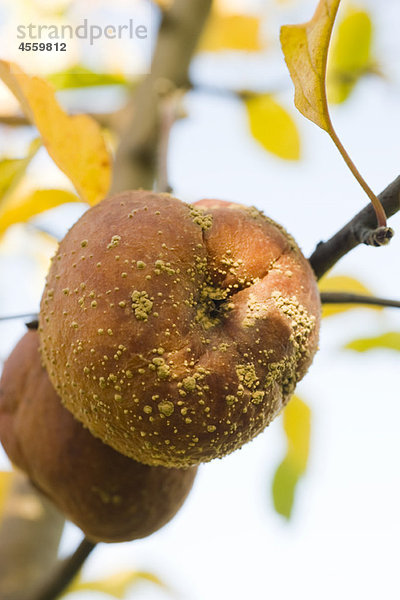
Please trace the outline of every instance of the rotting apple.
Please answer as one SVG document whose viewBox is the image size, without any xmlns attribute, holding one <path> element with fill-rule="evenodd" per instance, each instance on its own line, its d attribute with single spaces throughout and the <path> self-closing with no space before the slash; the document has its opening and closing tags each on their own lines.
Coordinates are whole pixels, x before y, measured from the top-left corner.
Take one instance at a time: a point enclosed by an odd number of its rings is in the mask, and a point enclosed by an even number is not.
<svg viewBox="0 0 400 600">
<path fill-rule="evenodd" d="M 0 439 L 11 461 L 26 473 L 37 487 L 48 496 L 65 515 L 83 530 L 87 537 L 93 541 L 118 542 L 141 538 L 149 535 L 167 523 L 179 510 L 191 488 L 196 474 L 196 467 L 185 469 L 173 469 L 143 465 L 117 452 L 90 434 L 61 403 L 40 361 L 38 332 L 29 330 L 19 342 L 6 362 L 0 383 Z"/>
<path fill-rule="evenodd" d="M 254 207 L 208 199 L 190 206 L 168 195 L 142 191 L 129 191 L 109 198 L 88 210 L 64 237 L 52 262 L 41 304 L 39 332 L 43 359 L 51 379 L 65 406 L 97 436 L 120 452 L 146 464 L 182 468 L 228 454 L 261 432 L 287 403 L 298 381 L 303 377 L 317 349 L 320 313 L 320 299 L 313 271 L 290 234 Z"/>
</svg>

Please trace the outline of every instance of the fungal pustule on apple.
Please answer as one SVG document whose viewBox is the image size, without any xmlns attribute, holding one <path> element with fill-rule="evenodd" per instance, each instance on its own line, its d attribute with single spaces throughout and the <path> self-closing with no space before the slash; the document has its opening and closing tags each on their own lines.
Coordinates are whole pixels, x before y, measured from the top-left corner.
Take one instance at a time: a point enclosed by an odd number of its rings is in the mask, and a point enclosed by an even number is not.
<svg viewBox="0 0 400 600">
<path fill-rule="evenodd" d="M 177 469 L 144 465 L 121 454 L 92 435 L 62 404 L 49 379 L 46 371 L 40 362 L 38 331 L 28 331 L 19 342 L 7 360 L 0 381 L 0 440 L 10 460 L 26 473 L 35 486 L 48 496 L 64 515 L 78 526 L 91 541 L 118 542 L 146 537 L 164 526 L 177 512 L 184 502 L 192 486 L 197 468 Z"/>
<path fill-rule="evenodd" d="M 64 237 L 52 262 L 41 303 L 40 330 L 42 356 L 51 379 L 65 406 L 97 436 L 120 452 L 146 464 L 183 468 L 229 454 L 262 431 L 287 403 L 298 381 L 303 377 L 317 349 L 320 314 L 320 301 L 314 274 L 291 235 L 255 208 L 216 200 L 203 200 L 191 206 L 166 194 L 139 191 L 129 191 L 109 198 L 88 210 Z"/>
</svg>

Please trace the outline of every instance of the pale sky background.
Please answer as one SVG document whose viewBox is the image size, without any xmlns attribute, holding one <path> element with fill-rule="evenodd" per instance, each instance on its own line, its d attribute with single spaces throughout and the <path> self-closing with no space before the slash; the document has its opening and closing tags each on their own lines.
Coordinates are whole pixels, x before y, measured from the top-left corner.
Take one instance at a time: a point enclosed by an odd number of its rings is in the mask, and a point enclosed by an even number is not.
<svg viewBox="0 0 400 600">
<path fill-rule="evenodd" d="M 296 392 L 312 406 L 312 442 L 309 469 L 298 489 L 293 517 L 289 524 L 273 511 L 270 481 L 286 450 L 280 418 L 250 444 L 234 454 L 201 467 L 191 495 L 177 517 L 161 531 L 144 540 L 120 545 L 100 545 L 87 562 L 84 576 L 96 578 L 123 568 L 148 569 L 161 577 L 181 600 L 262 599 L 287 600 L 295 598 L 334 600 L 338 598 L 397 599 L 400 594 L 398 574 L 400 526 L 400 474 L 398 466 L 400 435 L 399 352 L 379 351 L 358 355 L 342 349 L 349 340 L 400 329 L 400 312 L 393 309 L 378 312 L 362 309 L 323 321 L 320 350 L 310 370 Z M 368 202 L 326 134 L 300 116 L 296 117 L 302 136 L 302 160 L 296 164 L 284 162 L 266 153 L 249 135 L 245 111 L 239 100 L 193 92 L 186 97 L 187 117 L 173 129 L 169 162 L 171 182 L 177 197 L 190 201 L 203 197 L 217 197 L 255 205 L 287 228 L 308 256 L 320 239 L 326 239 Z M 333 121 L 347 149 L 373 189 L 379 192 L 400 173 L 400 5 L 397 0 L 359 0 L 358 5 L 370 9 L 375 23 L 376 54 L 387 77 L 363 80 L 347 103 L 332 110 Z M 281 57 L 275 62 L 258 57 L 197 57 L 191 72 L 195 81 L 237 87 L 273 88 L 281 90 L 279 98 L 293 113 L 292 88 Z M 33 240 L 18 227 L 11 232 L 6 249 L 0 245 L 0 314 L 13 314 L 37 309 L 43 283 L 41 270 L 26 255 Z M 397 234 L 388 248 L 379 249 L 360 247 L 342 260 L 334 272 L 356 276 L 376 294 L 400 299 L 400 214 L 390 221 Z M 284 10 L 265 26 L 276 40 L 279 22 L 285 17 L 296 23 L 310 17 L 317 2 L 302 1 Z M 22 322 L 0 323 L 0 359 L 4 359 L 24 330 Z M 81 207 L 57 210 L 39 221 L 61 232 L 77 218 Z M 132 589 L 128 599 L 157 600 L 170 597 L 148 583 Z M 32 177 L 46 169 L 49 182 L 63 181 L 42 152 L 31 166 Z M 70 524 L 63 537 L 62 552 L 70 552 L 80 540 L 80 531 Z M 6 138 L 0 127 L 2 149 L 12 154 L 22 142 Z M 267 7 L 274 2 L 236 0 L 239 6 Z M 100 594 L 75 594 L 76 600 L 103 598 Z M 3 457 L 0 466 L 8 466 Z"/>
</svg>

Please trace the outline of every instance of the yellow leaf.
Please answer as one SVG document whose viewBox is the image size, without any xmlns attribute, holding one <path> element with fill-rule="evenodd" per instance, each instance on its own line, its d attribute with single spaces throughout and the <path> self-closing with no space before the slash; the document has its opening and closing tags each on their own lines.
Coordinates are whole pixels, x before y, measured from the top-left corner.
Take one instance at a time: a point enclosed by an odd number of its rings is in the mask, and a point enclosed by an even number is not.
<svg viewBox="0 0 400 600">
<path fill-rule="evenodd" d="M 254 95 L 245 100 L 251 132 L 254 138 L 267 150 L 281 158 L 289 160 L 299 160 L 300 156 L 300 138 L 297 127 L 294 121 L 287 111 L 270 95 Z"/>
<path fill-rule="evenodd" d="M 299 474 L 303 474 L 306 469 L 309 453 L 309 449 L 311 429 L 311 411 L 307 404 L 303 402 L 300 398 L 294 395 L 283 412 L 283 423 L 285 432 L 287 437 L 288 447 L 287 456 L 296 467 Z"/>
<path fill-rule="evenodd" d="M 0 474 L 0 522 L 2 516 L 6 500 L 11 484 L 13 475 L 13 471 L 2 471 Z"/>
<path fill-rule="evenodd" d="M 0 205 L 0 237 L 10 225 L 21 222 L 25 222 L 34 216 L 40 213 L 65 203 L 70 202 L 81 202 L 80 198 L 68 191 L 53 189 L 45 189 L 35 191 L 23 197 L 16 196 L 6 201 Z"/>
<path fill-rule="evenodd" d="M 302 114 L 330 134 L 333 130 L 328 109 L 326 93 L 326 76 L 328 49 L 334 23 L 339 6 L 341 0 L 320 0 L 313 18 L 305 24 L 282 26 L 280 38 L 283 51 L 288 68 L 295 87 L 295 105 Z"/>
<path fill-rule="evenodd" d="M 371 291 L 359 281 L 354 278 L 346 276 L 325 276 L 318 283 L 320 292 L 342 292 L 367 295 L 373 295 Z M 324 304 L 322 310 L 322 317 L 324 318 L 353 309 L 362 307 L 374 310 L 382 310 L 382 307 L 376 306 L 369 306 L 353 304 Z"/>
<path fill-rule="evenodd" d="M 352 173 L 370 199 L 376 214 L 378 227 L 386 227 L 387 221 L 386 214 L 380 201 L 365 181 L 357 169 L 334 130 L 329 113 L 326 90 L 326 82 L 327 60 L 330 41 L 335 20 L 339 6 L 341 0 L 320 0 L 314 15 L 309 22 L 299 25 L 282 26 L 280 36 L 282 48 L 289 71 L 295 87 L 295 105 L 304 116 L 328 132 Z"/>
<path fill-rule="evenodd" d="M 400 351 L 400 332 L 389 332 L 379 336 L 371 338 L 364 338 L 355 340 L 349 343 L 345 346 L 347 349 L 351 349 L 360 352 L 365 352 L 370 350 L 381 349 L 388 349 L 398 351 Z"/>
<path fill-rule="evenodd" d="M 1 200 L 12 191 L 13 191 L 20 181 L 24 174 L 30 162 L 38 150 L 41 144 L 40 140 L 36 139 L 30 145 L 27 156 L 21 159 L 4 159 L 0 161 L 0 200 Z"/>
<path fill-rule="evenodd" d="M 132 585 L 141 581 L 147 581 L 163 587 L 165 587 L 159 578 L 151 573 L 139 571 L 122 571 L 108 576 L 102 579 L 90 581 L 84 581 L 79 577 L 66 589 L 65 596 L 75 592 L 90 591 L 101 592 L 115 598 L 122 600 L 124 599 L 129 589 Z"/>
<path fill-rule="evenodd" d="M 328 64 L 328 92 L 329 100 L 334 103 L 344 102 L 348 97 L 359 79 L 370 71 L 372 62 L 371 53 L 373 30 L 371 18 L 366 11 L 349 8 L 337 28 L 337 32 L 333 39 Z"/>
<path fill-rule="evenodd" d="M 226 50 L 247 51 L 258 51 L 262 48 L 260 40 L 260 19 L 255 16 L 236 14 L 224 14 L 217 11 L 213 11 L 208 21 L 200 42 L 199 50 L 213 52 Z"/>
<path fill-rule="evenodd" d="M 19 101 L 22 109 L 30 121 L 37 127 L 47 151 L 57 165 L 71 180 L 81 198 L 91 204 L 95 204 L 105 196 L 110 186 L 111 170 L 111 160 L 99 125 L 91 117 L 84 115 L 68 116 L 57 102 L 53 88 L 44 80 L 38 77 L 32 77 L 24 73 L 17 65 L 0 60 L 0 77 Z"/>
<path fill-rule="evenodd" d="M 272 485 L 272 492 L 275 510 L 281 515 L 288 519 L 291 517 L 292 510 L 295 497 L 296 486 L 306 470 L 308 461 L 309 453 L 311 429 L 311 409 L 299 398 L 294 395 L 284 410 L 283 417 L 283 425 L 287 440 L 287 450 L 286 455 L 278 467 L 275 473 Z"/>
</svg>

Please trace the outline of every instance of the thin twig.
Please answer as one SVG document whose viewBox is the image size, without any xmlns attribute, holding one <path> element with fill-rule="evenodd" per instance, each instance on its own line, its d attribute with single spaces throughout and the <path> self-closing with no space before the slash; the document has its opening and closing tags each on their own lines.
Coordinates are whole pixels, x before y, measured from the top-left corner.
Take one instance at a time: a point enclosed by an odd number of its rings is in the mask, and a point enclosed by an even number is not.
<svg viewBox="0 0 400 600">
<path fill-rule="evenodd" d="M 96 543 L 89 540 L 85 537 L 76 550 L 70 557 L 61 562 L 59 566 L 52 575 L 50 580 L 45 585 L 37 594 L 32 597 L 32 600 L 55 600 L 70 584 L 79 572 L 85 561 L 96 545 Z"/>
<path fill-rule="evenodd" d="M 359 304 L 375 306 L 382 306 L 387 307 L 400 308 L 400 301 L 396 300 L 387 299 L 365 295 L 341 292 L 322 292 L 320 296 L 322 304 Z"/>
<path fill-rule="evenodd" d="M 357 215 L 329 240 L 325 242 L 320 242 L 309 259 L 309 261 L 318 279 L 319 279 L 345 255 L 361 243 L 380 246 L 386 242 L 393 236 L 393 231 L 389 228 L 376 228 L 376 214 L 371 204 L 362 209 Z M 400 175 L 378 196 L 384 208 L 388 218 L 392 216 L 400 210 Z"/>
<path fill-rule="evenodd" d="M 25 319 L 33 317 L 34 319 L 38 319 L 38 315 L 35 311 L 30 313 L 20 314 L 16 315 L 2 316 L 0 316 L 0 322 L 9 320 L 20 319 Z"/>
<path fill-rule="evenodd" d="M 33 125 L 28 118 L 23 115 L 15 114 L 0 114 L 0 125 L 3 125 L 11 127 L 33 127 Z M 112 125 L 115 119 L 116 113 L 86 113 L 99 123 L 102 127 L 108 127 Z"/>
<path fill-rule="evenodd" d="M 33 486 L 26 475 L 18 471 L 13 471 L 11 488 L 8 494 L 2 511 L 0 527 L 0 600 L 29 600 L 33 590 L 41 589 L 46 579 L 46 573 L 50 572 L 57 567 L 57 552 L 64 525 L 64 518 L 49 499 L 48 499 Z"/>
<path fill-rule="evenodd" d="M 159 104 L 160 116 L 160 127 L 157 156 L 156 189 L 157 192 L 173 192 L 169 182 L 168 171 L 168 153 L 171 130 L 178 117 L 180 103 L 184 92 L 183 90 L 174 90 L 161 99 Z"/>
</svg>

